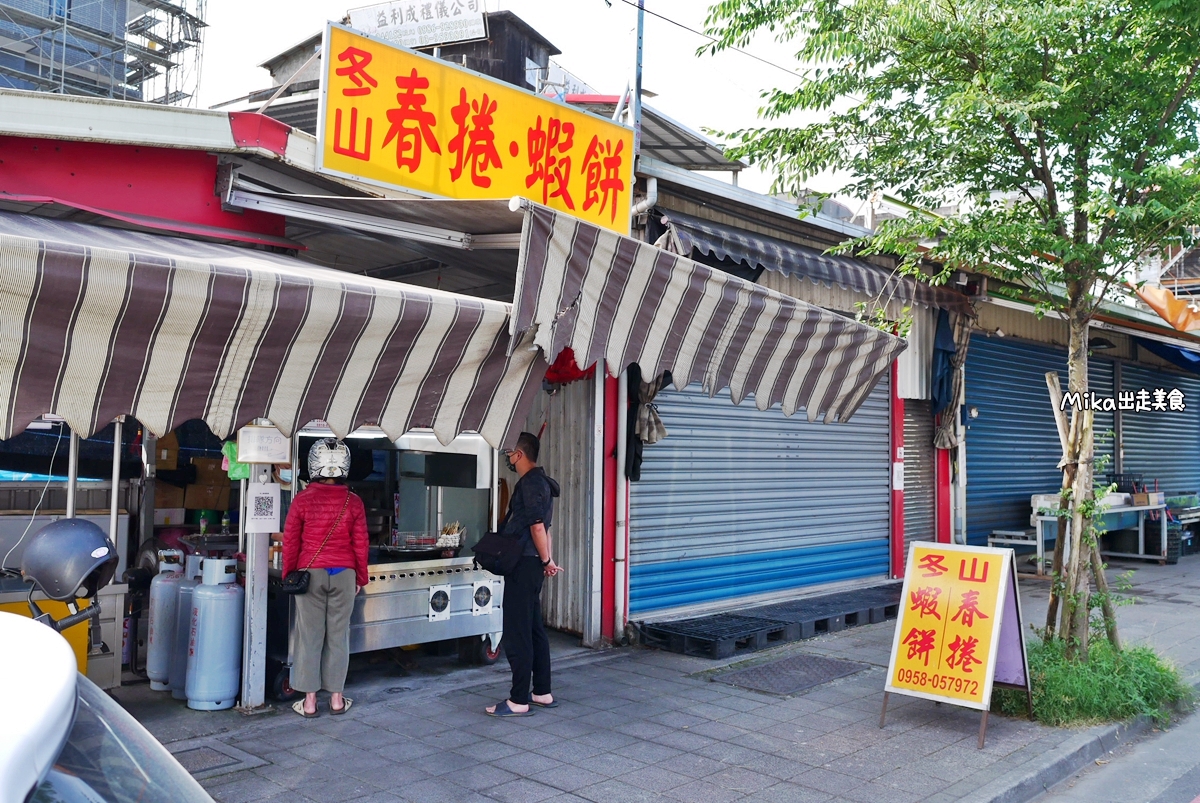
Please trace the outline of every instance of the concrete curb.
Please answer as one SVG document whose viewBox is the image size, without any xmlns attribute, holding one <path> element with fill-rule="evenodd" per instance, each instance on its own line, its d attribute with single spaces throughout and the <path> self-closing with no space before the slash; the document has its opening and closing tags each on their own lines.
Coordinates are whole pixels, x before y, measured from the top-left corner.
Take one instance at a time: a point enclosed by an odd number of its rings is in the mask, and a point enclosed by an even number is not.
<svg viewBox="0 0 1200 803">
<path fill-rule="evenodd" d="M 1152 730 L 1154 720 L 1145 716 L 1140 716 L 1128 722 L 1098 727 L 1074 737 L 1046 753 L 1038 759 L 1027 763 L 982 786 L 973 795 L 963 798 L 964 803 L 1025 803 L 1040 795 L 1121 744 Z"/>
</svg>

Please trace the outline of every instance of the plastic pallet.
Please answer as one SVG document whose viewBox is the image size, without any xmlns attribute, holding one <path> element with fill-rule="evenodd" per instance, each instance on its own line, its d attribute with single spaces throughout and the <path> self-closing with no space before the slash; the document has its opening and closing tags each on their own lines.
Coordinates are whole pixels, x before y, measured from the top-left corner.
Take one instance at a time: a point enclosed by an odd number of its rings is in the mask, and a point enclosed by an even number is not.
<svg viewBox="0 0 1200 803">
<path fill-rule="evenodd" d="M 898 583 L 893 585 L 790 601 L 741 612 L 743 616 L 798 623 L 801 628 L 801 638 L 811 638 L 820 632 L 838 632 L 846 627 L 879 623 L 898 616 L 901 588 Z"/>
<path fill-rule="evenodd" d="M 801 637 L 799 624 L 731 614 L 721 614 L 713 616 L 672 622 L 645 624 L 642 633 L 649 642 L 678 653 L 705 656 L 716 659 L 726 658 L 741 652 L 749 652 L 763 649 L 773 642 L 796 641 Z"/>
</svg>

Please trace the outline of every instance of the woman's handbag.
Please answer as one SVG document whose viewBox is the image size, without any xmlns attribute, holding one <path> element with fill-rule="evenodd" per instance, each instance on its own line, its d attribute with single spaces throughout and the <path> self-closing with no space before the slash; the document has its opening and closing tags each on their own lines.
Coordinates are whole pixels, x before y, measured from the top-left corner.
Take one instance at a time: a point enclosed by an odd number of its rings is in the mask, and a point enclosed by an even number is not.
<svg viewBox="0 0 1200 803">
<path fill-rule="evenodd" d="M 283 593 L 297 595 L 306 593 L 310 583 L 310 574 L 309 570 L 327 543 L 332 534 L 338 527 L 348 505 L 350 492 L 348 488 L 346 497 L 342 508 L 322 543 L 307 565 L 304 570 L 295 570 L 289 573 L 283 578 L 280 588 Z"/>
</svg>

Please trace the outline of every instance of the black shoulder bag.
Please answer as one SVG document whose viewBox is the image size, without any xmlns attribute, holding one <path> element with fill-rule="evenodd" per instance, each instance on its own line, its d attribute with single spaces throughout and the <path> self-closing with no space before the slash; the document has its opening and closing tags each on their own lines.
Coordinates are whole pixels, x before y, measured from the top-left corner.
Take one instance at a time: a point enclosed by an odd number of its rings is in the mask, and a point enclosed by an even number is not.
<svg viewBox="0 0 1200 803">
<path fill-rule="evenodd" d="M 506 535 L 495 532 L 487 532 L 472 548 L 474 565 L 495 575 L 506 576 L 514 572 L 524 552 L 524 537 Z"/>
<path fill-rule="evenodd" d="M 512 517 L 511 500 L 510 507 L 499 527 L 501 532 L 487 532 L 472 548 L 474 566 L 499 576 L 508 576 L 514 572 L 524 552 L 526 534 L 518 535 L 507 535 L 502 532 Z"/>
<path fill-rule="evenodd" d="M 283 593 L 298 595 L 307 593 L 310 582 L 310 574 L 309 570 L 327 543 L 329 539 L 340 523 L 347 507 L 350 493 L 348 488 L 346 497 L 342 508 L 322 543 L 307 565 L 304 570 L 295 570 L 289 573 L 283 578 L 280 588 Z"/>
</svg>

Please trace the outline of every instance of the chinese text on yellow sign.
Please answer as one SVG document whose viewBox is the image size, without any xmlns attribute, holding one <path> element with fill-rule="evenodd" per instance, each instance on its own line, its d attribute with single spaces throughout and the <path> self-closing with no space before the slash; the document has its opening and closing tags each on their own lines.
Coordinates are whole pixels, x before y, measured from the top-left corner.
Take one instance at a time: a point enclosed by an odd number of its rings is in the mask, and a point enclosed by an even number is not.
<svg viewBox="0 0 1200 803">
<path fill-rule="evenodd" d="M 327 28 L 320 138 L 321 170 L 443 197 L 470 199 L 505 199 L 519 195 L 602 226 L 628 234 L 632 175 L 632 132 L 626 128 L 440 61 L 363 36 L 331 23 Z"/>
<path fill-rule="evenodd" d="M 915 545 L 910 553 L 886 689 L 984 710 L 988 709 L 1000 629 L 1002 595 L 1008 588 L 1008 575 L 1011 559 L 1007 550 L 939 544 Z"/>
</svg>

